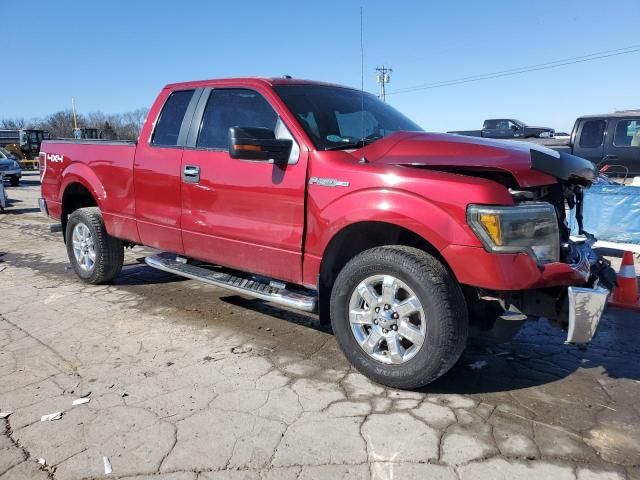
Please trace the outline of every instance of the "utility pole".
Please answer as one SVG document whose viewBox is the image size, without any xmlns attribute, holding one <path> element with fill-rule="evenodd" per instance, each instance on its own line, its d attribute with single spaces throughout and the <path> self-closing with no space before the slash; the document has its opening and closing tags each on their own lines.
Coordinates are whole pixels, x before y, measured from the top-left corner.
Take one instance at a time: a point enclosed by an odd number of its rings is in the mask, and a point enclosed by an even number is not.
<svg viewBox="0 0 640 480">
<path fill-rule="evenodd" d="M 380 86 L 379 95 L 379 99 L 384 102 L 386 101 L 386 94 L 385 85 L 390 82 L 390 74 L 392 73 L 392 69 L 384 66 L 380 67 L 377 67 L 376 70 L 378 73 L 376 77 L 377 82 Z"/>
<path fill-rule="evenodd" d="M 74 138 L 80 138 L 80 131 L 77 125 L 76 108 L 76 106 L 75 97 L 72 97 L 72 104 L 73 124 L 73 132 Z"/>
</svg>

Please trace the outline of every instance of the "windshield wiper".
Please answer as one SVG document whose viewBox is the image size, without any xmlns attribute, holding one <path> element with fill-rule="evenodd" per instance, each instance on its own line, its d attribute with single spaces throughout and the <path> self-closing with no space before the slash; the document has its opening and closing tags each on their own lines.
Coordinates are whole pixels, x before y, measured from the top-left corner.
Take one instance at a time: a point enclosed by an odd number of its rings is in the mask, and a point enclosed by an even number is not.
<svg viewBox="0 0 640 480">
<path fill-rule="evenodd" d="M 328 147 L 324 148 L 325 151 L 339 150 L 348 149 L 356 149 L 370 144 L 384 137 L 380 136 L 376 136 L 375 138 L 368 138 L 359 140 L 356 142 L 346 142 L 342 144 Z"/>
</svg>

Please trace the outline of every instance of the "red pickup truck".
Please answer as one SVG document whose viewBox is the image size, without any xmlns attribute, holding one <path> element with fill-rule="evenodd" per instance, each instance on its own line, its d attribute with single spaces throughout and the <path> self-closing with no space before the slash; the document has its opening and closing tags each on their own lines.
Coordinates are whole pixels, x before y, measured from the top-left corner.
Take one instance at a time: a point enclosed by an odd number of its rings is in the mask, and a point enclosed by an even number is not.
<svg viewBox="0 0 640 480">
<path fill-rule="evenodd" d="M 373 380 L 395 387 L 413 388 L 432 382 L 452 367 L 465 347 L 470 326 L 518 325 L 528 317 L 545 317 L 567 331 L 567 343 L 587 343 L 593 337 L 616 277 L 608 264 L 591 250 L 592 238 L 573 243 L 565 222 L 565 207 L 582 206 L 582 193 L 597 175 L 592 163 L 580 158 L 529 144 L 423 132 L 416 124 L 372 95 L 336 85 L 290 79 L 239 78 L 171 84 L 163 89 L 151 109 L 138 141 L 46 140 L 41 148 L 42 212 L 60 221 L 70 261 L 78 277 L 91 284 L 111 281 L 121 271 L 124 247 L 142 244 L 168 252 L 146 258 L 147 265 L 304 311 L 319 311 L 320 321 L 330 322 L 341 348 L 352 363 Z"/>
</svg>

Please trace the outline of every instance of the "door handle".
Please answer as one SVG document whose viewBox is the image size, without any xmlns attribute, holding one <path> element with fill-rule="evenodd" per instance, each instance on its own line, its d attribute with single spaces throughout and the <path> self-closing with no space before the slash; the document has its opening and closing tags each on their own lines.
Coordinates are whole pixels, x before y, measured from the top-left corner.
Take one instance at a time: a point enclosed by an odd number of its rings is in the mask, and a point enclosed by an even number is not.
<svg viewBox="0 0 640 480">
<path fill-rule="evenodd" d="M 198 183 L 200 180 L 200 167 L 192 165 L 186 165 L 183 169 L 182 176 L 182 180 L 187 183 Z"/>
</svg>

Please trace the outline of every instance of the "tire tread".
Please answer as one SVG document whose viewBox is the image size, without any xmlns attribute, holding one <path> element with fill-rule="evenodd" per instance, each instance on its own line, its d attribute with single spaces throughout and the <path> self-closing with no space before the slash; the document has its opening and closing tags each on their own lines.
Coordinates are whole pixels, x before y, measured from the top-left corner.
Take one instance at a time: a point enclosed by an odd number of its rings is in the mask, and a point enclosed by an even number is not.
<svg viewBox="0 0 640 480">
<path fill-rule="evenodd" d="M 343 351 L 352 363 L 366 375 L 380 383 L 399 388 L 416 388 L 424 386 L 446 373 L 457 361 L 466 346 L 468 331 L 468 322 L 466 302 L 460 286 L 454 276 L 437 258 L 422 250 L 408 246 L 392 245 L 373 248 L 361 253 L 348 262 L 336 279 L 331 298 L 331 318 L 334 332 L 338 333 L 338 341 Z M 365 354 L 358 351 L 352 352 L 344 338 L 340 338 L 339 332 L 343 331 L 338 324 L 341 320 L 336 318 L 337 298 L 342 287 L 348 280 L 349 276 L 362 269 L 375 264 L 384 265 L 395 265 L 403 272 L 419 284 L 424 285 L 431 291 L 431 297 L 440 305 L 429 305 L 430 309 L 443 313 L 438 319 L 441 332 L 435 339 L 435 352 L 418 352 L 418 356 L 422 354 L 437 356 L 437 363 L 429 364 L 429 368 L 407 375 L 384 375 L 385 367 L 380 363 L 376 369 L 366 368 L 367 362 L 361 362 L 356 356 Z M 390 370 L 399 366 L 391 366 Z"/>
<path fill-rule="evenodd" d="M 124 249 L 122 241 L 109 235 L 106 230 L 102 216 L 98 207 L 85 207 L 74 211 L 69 218 L 66 231 L 67 247 L 69 258 L 76 272 L 81 279 L 90 284 L 101 284 L 109 282 L 119 274 L 122 268 L 124 261 Z M 71 235 L 77 219 L 92 227 L 95 233 L 96 255 L 95 267 L 89 276 L 84 276 L 81 271 L 75 260 L 72 249 Z"/>
</svg>

